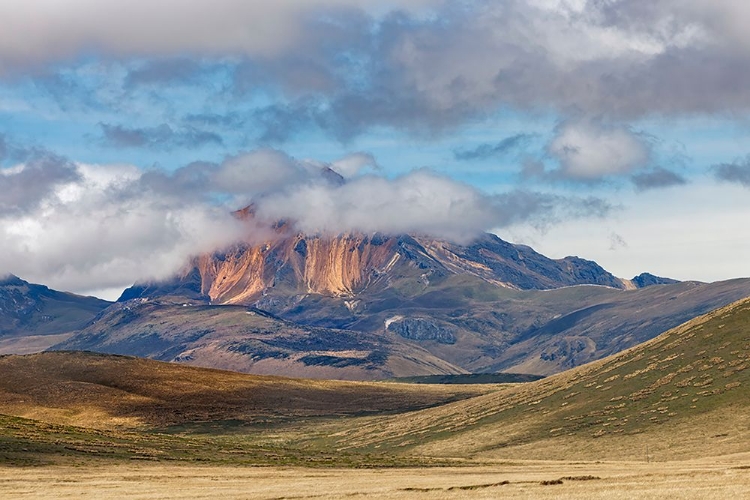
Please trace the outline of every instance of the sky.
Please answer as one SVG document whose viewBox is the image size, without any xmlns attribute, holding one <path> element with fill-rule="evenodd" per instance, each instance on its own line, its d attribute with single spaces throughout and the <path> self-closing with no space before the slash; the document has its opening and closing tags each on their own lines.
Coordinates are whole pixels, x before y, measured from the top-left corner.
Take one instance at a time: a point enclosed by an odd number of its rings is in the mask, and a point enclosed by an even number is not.
<svg viewBox="0 0 750 500">
<path fill-rule="evenodd" d="M 614 274 L 628 279 L 643 272 L 684 280 L 715 281 L 750 275 L 750 3 L 734 0 L 496 0 L 492 1 L 258 0 L 4 0 L 0 5 L 0 271 L 59 289 L 113 298 L 133 282 L 167 278 L 197 254 L 270 237 L 262 224 L 244 226 L 230 213 L 253 202 L 260 221 L 293 220 L 299 230 L 312 235 L 347 232 L 418 233 L 465 243 L 485 230 L 554 258 L 575 255 L 595 261 Z"/>
</svg>

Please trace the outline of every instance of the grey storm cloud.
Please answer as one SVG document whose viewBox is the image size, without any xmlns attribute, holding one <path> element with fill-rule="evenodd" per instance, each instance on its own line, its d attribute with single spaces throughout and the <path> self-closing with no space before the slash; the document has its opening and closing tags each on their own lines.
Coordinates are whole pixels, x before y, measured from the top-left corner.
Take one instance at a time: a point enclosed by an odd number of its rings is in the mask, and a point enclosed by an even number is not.
<svg viewBox="0 0 750 500">
<path fill-rule="evenodd" d="M 299 0 L 276 2 L 233 0 L 185 1 L 176 17 L 171 2 L 113 1 L 102 3 L 74 0 L 62 4 L 48 0 L 33 3 L 13 0 L 0 3 L 0 16 L 7 24 L 0 36 L 0 72 L 10 73 L 72 61 L 85 53 L 118 60 L 139 59 L 147 62 L 135 64 L 128 79 L 135 84 L 189 79 L 202 70 L 186 56 L 234 67 L 233 91 L 240 94 L 271 88 L 283 96 L 265 110 L 268 140 L 283 140 L 285 125 L 292 132 L 311 125 L 327 129 L 340 138 L 352 137 L 373 126 L 392 126 L 428 134 L 443 131 L 499 109 L 553 110 L 565 115 L 578 114 L 624 120 L 653 116 L 747 111 L 750 104 L 750 38 L 745 27 L 750 21 L 750 6 L 735 0 L 619 0 L 574 2 L 514 0 L 467 2 L 420 0 L 399 3 L 370 0 Z M 34 25 L 23 21 L 33 15 Z"/>
<path fill-rule="evenodd" d="M 717 179 L 728 182 L 740 184 L 741 185 L 750 188 L 750 155 L 742 159 L 738 159 L 731 163 L 718 164 L 711 167 L 712 172 Z"/>
<path fill-rule="evenodd" d="M 80 177 L 75 165 L 60 157 L 48 153 L 29 158 L 24 166 L 0 169 L 0 215 L 19 215 L 28 213 L 39 207 L 42 202 L 52 194 L 59 185 L 79 180 Z"/>
<path fill-rule="evenodd" d="M 271 58 L 311 44 L 320 34 L 320 25 L 335 25 L 338 18 L 365 9 L 388 7 L 395 3 L 370 0 L 289 0 L 282 2 L 269 2 L 265 0 L 186 0 L 178 3 L 161 0 L 113 0 L 106 2 L 93 2 L 86 0 L 69 0 L 62 4 L 54 0 L 40 0 L 33 2 L 21 0 L 6 0 L 0 4 L 0 17 L 8 24 L 0 36 L 0 70 L 11 71 L 26 67 L 75 59 L 82 53 L 95 53 L 117 57 L 172 57 L 187 54 L 221 57 L 240 55 L 262 58 Z M 406 0 L 398 3 L 400 7 L 415 8 L 428 4 L 430 0 Z"/>
<path fill-rule="evenodd" d="M 578 10 L 565 2 L 508 1 L 442 4 L 435 16 L 418 17 L 396 12 L 379 22 L 364 52 L 341 62 L 334 51 L 326 66 L 333 80 L 339 72 L 355 71 L 360 77 L 352 81 L 341 79 L 329 89 L 312 84 L 303 95 L 273 104 L 264 110 L 270 135 L 278 139 L 280 130 L 295 131 L 312 125 L 326 128 L 345 139 L 377 125 L 394 126 L 428 134 L 450 128 L 503 107 L 528 110 L 553 109 L 564 115 L 603 117 L 613 120 L 628 120 L 657 115 L 682 115 L 747 110 L 750 105 L 750 41 L 740 30 L 727 29 L 739 19 L 750 20 L 748 9 L 738 2 L 681 2 L 662 0 L 648 3 L 637 1 L 581 2 Z"/>
<path fill-rule="evenodd" d="M 102 133 L 101 141 L 103 145 L 116 148 L 148 148 L 158 150 L 168 150 L 178 147 L 197 148 L 207 144 L 223 144 L 222 137 L 212 131 L 202 130 L 192 126 L 187 126 L 176 130 L 167 124 L 162 124 L 156 127 L 135 128 L 105 123 L 99 123 Z"/>
<path fill-rule="evenodd" d="M 630 179 L 638 191 L 643 191 L 687 184 L 687 180 L 682 176 L 675 172 L 661 167 L 657 167 L 652 169 L 634 174 Z"/>
<path fill-rule="evenodd" d="M 514 152 L 518 152 L 528 145 L 531 140 L 536 136 L 533 134 L 519 133 L 503 139 L 497 143 L 491 144 L 483 144 L 471 149 L 456 149 L 453 156 L 458 160 L 471 160 L 484 159 L 501 156 Z"/>
</svg>

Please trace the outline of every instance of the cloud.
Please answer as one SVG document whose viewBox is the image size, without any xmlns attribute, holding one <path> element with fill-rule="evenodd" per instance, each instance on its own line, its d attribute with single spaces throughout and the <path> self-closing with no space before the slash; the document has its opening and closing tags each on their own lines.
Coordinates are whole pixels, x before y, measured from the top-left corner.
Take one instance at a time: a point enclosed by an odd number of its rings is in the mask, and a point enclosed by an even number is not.
<svg viewBox="0 0 750 500">
<path fill-rule="evenodd" d="M 382 2 L 371 0 L 292 0 L 281 2 L 269 2 L 262 0 L 218 0 L 211 2 L 187 0 L 176 5 L 170 1 L 112 0 L 104 4 L 87 0 L 69 0 L 63 5 L 54 0 L 40 0 L 33 4 L 19 0 L 8 0 L 0 3 L 0 18 L 5 20 L 7 27 L 0 36 L 0 60 L 4 69 L 73 59 L 83 52 L 101 53 L 119 57 L 140 56 L 168 57 L 189 53 L 209 56 L 244 55 L 259 57 L 274 57 L 311 43 L 316 24 L 326 24 L 335 27 L 334 19 L 351 11 L 382 6 Z M 413 0 L 400 3 L 406 7 L 418 8 L 428 1 Z"/>
<path fill-rule="evenodd" d="M 237 209 L 249 203 L 256 197 L 281 190 L 289 186 L 309 182 L 331 182 L 333 178 L 325 175 L 324 169 L 328 164 L 307 160 L 298 160 L 279 150 L 264 148 L 226 157 L 221 163 L 203 162 L 194 162 L 173 171 L 154 169 L 145 172 L 130 188 L 137 191 L 149 191 L 158 195 L 163 194 L 176 197 L 184 197 L 208 201 L 219 199 Z"/>
<path fill-rule="evenodd" d="M 609 176 L 625 174 L 645 166 L 649 160 L 650 154 L 649 146 L 641 136 L 625 126 L 603 124 L 590 121 L 575 121 L 561 124 L 547 148 L 550 155 L 558 160 L 560 166 L 556 173 L 561 178 L 586 181 L 595 181 Z"/>
<path fill-rule="evenodd" d="M 277 191 L 287 186 L 306 181 L 311 177 L 310 171 L 304 163 L 295 160 L 281 151 L 270 149 L 262 149 L 228 158 L 212 172 L 211 185 L 216 191 L 251 196 L 256 196 L 264 193 Z"/>
<path fill-rule="evenodd" d="M 572 198 L 540 193 L 517 191 L 496 195 L 487 195 L 472 187 L 427 170 L 421 169 L 393 179 L 369 175 L 356 178 L 340 185 L 317 183 L 300 184 L 255 200 L 259 215 L 271 220 L 283 218 L 293 220 L 300 230 L 307 233 L 378 232 L 389 234 L 418 233 L 466 242 L 486 230 L 505 226 L 522 221 L 535 223 L 542 226 L 562 217 L 602 216 L 612 208 L 602 200 Z"/>
<path fill-rule="evenodd" d="M 226 208 L 187 198 L 169 196 L 159 193 L 128 189 L 140 179 L 141 172 L 134 167 L 82 165 L 67 163 L 26 165 L 13 174 L 0 176 L 1 200 L 8 200 L 3 183 L 12 178 L 11 188 L 20 200 L 30 200 L 22 210 L 0 211 L 0 240 L 3 250 L 0 254 L 0 272 L 8 272 L 55 287 L 77 291 L 83 291 L 125 286 L 136 278 L 166 278 L 186 263 L 188 257 L 203 251 L 210 251 L 242 238 L 244 229 Z"/>
<path fill-rule="evenodd" d="M 612 252 L 622 248 L 628 248 L 628 244 L 622 236 L 614 232 L 612 232 L 609 236 L 610 245 L 609 248 Z"/>
<path fill-rule="evenodd" d="M 188 148 L 197 148 L 209 144 L 223 144 L 222 137 L 215 133 L 190 126 L 177 130 L 166 124 L 162 124 L 156 127 L 144 128 L 132 128 L 121 125 L 114 125 L 106 123 L 99 123 L 102 133 L 101 141 L 103 145 L 116 148 L 146 148 L 158 150 L 167 150 L 179 147 Z"/>
<path fill-rule="evenodd" d="M 359 231 L 393 234 L 413 232 L 465 242 L 483 231 L 525 221 L 540 228 L 562 219 L 603 216 L 613 208 L 598 198 L 579 198 L 523 191 L 492 195 L 423 168 L 393 179 L 361 171 L 377 164 L 373 155 L 358 152 L 328 164 L 311 160 L 298 160 L 278 150 L 262 149 L 231 156 L 219 164 L 196 162 L 171 172 L 155 169 L 144 171 L 129 165 L 86 165 L 54 157 L 44 158 L 0 171 L 0 273 L 8 272 L 58 288 L 81 292 L 126 286 L 136 280 L 164 278 L 179 270 L 190 256 L 219 249 L 239 241 L 257 242 L 273 237 L 269 225 L 280 219 L 288 220 L 297 230 L 315 234 Z M 230 212 L 252 202 L 257 213 L 255 220 L 241 223 Z M 336 167 L 351 176 L 346 182 L 330 168 Z"/>
<path fill-rule="evenodd" d="M 347 141 L 359 132 L 348 131 L 330 124 L 331 118 L 331 112 L 325 108 L 323 103 L 318 99 L 304 98 L 295 102 L 289 103 L 274 103 L 257 109 L 252 113 L 254 122 L 261 128 L 259 140 L 264 143 L 278 143 L 285 142 L 299 132 L 311 127 L 317 127 L 331 131 L 344 141 Z"/>
<path fill-rule="evenodd" d="M 393 127 L 421 135 L 439 134 L 502 110 L 553 113 L 567 120 L 574 116 L 599 117 L 614 123 L 656 116 L 680 117 L 718 113 L 737 114 L 750 110 L 750 39 L 744 28 L 750 18 L 749 8 L 736 0 L 655 0 L 650 2 L 626 0 L 576 2 L 505 0 L 486 2 L 450 2 L 435 0 L 384 3 L 373 0 L 294 0 L 283 2 L 228 0 L 181 2 L 178 17 L 171 3 L 115 0 L 102 4 L 85 0 L 69 0 L 64 7 L 52 0 L 30 3 L 19 0 L 0 2 L 0 16 L 7 24 L 0 36 L 0 74 L 30 74 L 42 82 L 45 71 L 92 57 L 106 62 L 121 61 L 131 71 L 119 83 L 124 87 L 172 83 L 204 85 L 206 79 L 231 79 L 227 93 L 255 104 L 259 109 L 247 113 L 258 123 L 263 143 L 276 145 L 309 128 L 320 128 L 345 141 L 377 126 Z M 460 153 L 494 154 L 489 147 Z M 52 85 L 63 93 L 68 81 Z M 92 98 L 76 90 L 75 99 Z"/>
<path fill-rule="evenodd" d="M 731 163 L 718 164 L 711 167 L 711 169 L 716 179 L 741 185 L 750 188 L 750 156 L 748 156 L 743 159 L 738 159 Z"/>
<path fill-rule="evenodd" d="M 494 144 L 482 144 L 472 149 L 457 149 L 453 152 L 456 160 L 481 160 L 501 156 L 518 151 L 526 147 L 535 136 L 534 134 L 519 133 L 505 138 L 499 142 Z"/>
<path fill-rule="evenodd" d="M 637 173 L 632 176 L 631 180 L 638 191 L 643 191 L 686 184 L 687 180 L 682 176 L 672 171 L 661 167 L 657 167 L 650 170 Z"/>
<path fill-rule="evenodd" d="M 238 128 L 244 126 L 246 119 L 236 112 L 231 112 L 226 114 L 208 113 L 204 113 L 188 114 L 183 118 L 183 122 L 189 125 L 204 127 L 227 127 Z"/>
<path fill-rule="evenodd" d="M 345 178 L 351 178 L 368 169 L 373 170 L 381 170 L 375 158 L 371 153 L 361 152 L 353 153 L 333 162 L 330 166 L 330 168 Z"/>
<path fill-rule="evenodd" d="M 750 42 L 737 27 L 750 18 L 747 8 L 731 0 L 712 2 L 665 0 L 638 2 L 619 0 L 580 3 L 508 0 L 493 2 L 444 2 L 428 17 L 396 12 L 372 22 L 370 43 L 355 42 L 356 49 L 326 52 L 310 79 L 317 82 L 324 67 L 329 83 L 299 86 L 263 111 L 276 140 L 305 127 L 318 126 L 345 140 L 375 126 L 390 126 L 422 134 L 440 133 L 499 110 L 552 111 L 563 116 L 602 117 L 612 121 L 625 121 L 647 117 L 741 112 L 750 109 Z M 341 74 L 356 74 L 357 78 L 341 78 Z M 282 88 L 286 79 L 278 73 Z M 282 123 L 294 125 L 283 130 Z"/>
<path fill-rule="evenodd" d="M 49 154 L 42 154 L 28 159 L 27 163 L 4 169 L 0 168 L 0 216 L 26 214 L 40 207 L 49 197 L 54 195 L 55 191 L 60 185 L 78 180 L 79 175 L 74 165 L 62 158 Z"/>
</svg>

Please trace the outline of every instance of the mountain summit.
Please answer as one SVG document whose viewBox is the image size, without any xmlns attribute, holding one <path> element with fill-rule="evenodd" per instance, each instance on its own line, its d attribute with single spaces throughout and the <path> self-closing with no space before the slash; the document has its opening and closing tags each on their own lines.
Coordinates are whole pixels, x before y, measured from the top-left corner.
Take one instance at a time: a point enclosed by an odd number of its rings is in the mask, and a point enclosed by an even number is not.
<svg viewBox="0 0 750 500">
<path fill-rule="evenodd" d="M 347 233 L 333 236 L 290 234 L 282 230 L 277 238 L 261 244 L 241 244 L 221 252 L 196 257 L 186 269 L 173 279 L 161 282 L 135 285 L 122 294 L 120 301 L 136 298 L 176 295 L 205 300 L 217 304 L 253 304 L 270 293 L 281 290 L 285 294 L 316 294 L 354 299 L 360 295 L 382 290 L 407 277 L 412 277 L 417 285 L 442 280 L 451 275 L 471 275 L 491 284 L 515 290 L 544 290 L 576 285 L 600 285 L 618 289 L 632 289 L 659 283 L 658 279 L 624 280 L 616 277 L 594 262 L 577 257 L 551 259 L 524 245 L 514 245 L 486 232 L 467 246 L 417 235 L 388 236 L 380 234 Z"/>
</svg>

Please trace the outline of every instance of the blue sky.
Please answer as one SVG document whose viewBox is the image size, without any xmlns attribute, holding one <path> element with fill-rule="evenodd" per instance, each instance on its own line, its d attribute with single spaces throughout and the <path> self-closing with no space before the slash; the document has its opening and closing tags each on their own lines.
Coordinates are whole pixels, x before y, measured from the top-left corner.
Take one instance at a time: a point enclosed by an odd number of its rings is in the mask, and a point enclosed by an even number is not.
<svg viewBox="0 0 750 500">
<path fill-rule="evenodd" d="M 5 1 L 0 14 L 9 27 L 0 36 L 0 270 L 67 290 L 111 296 L 135 280 L 161 278 L 178 269 L 191 255 L 250 238 L 227 213 L 253 201 L 266 217 L 293 217 L 305 232 L 414 231 L 464 241 L 485 230 L 557 258 L 572 254 L 595 260 L 617 275 L 628 278 L 644 271 L 680 279 L 718 280 L 750 275 L 750 156 L 750 38 L 746 30 L 750 8 L 730 0 L 605 0 L 510 0 L 447 2 L 433 0 L 387 3 L 364 0 L 293 0 L 272 4 L 258 0 L 185 0 L 178 10 L 171 1 Z M 348 179 L 345 186 L 331 185 L 319 173 L 328 166 Z"/>
</svg>

